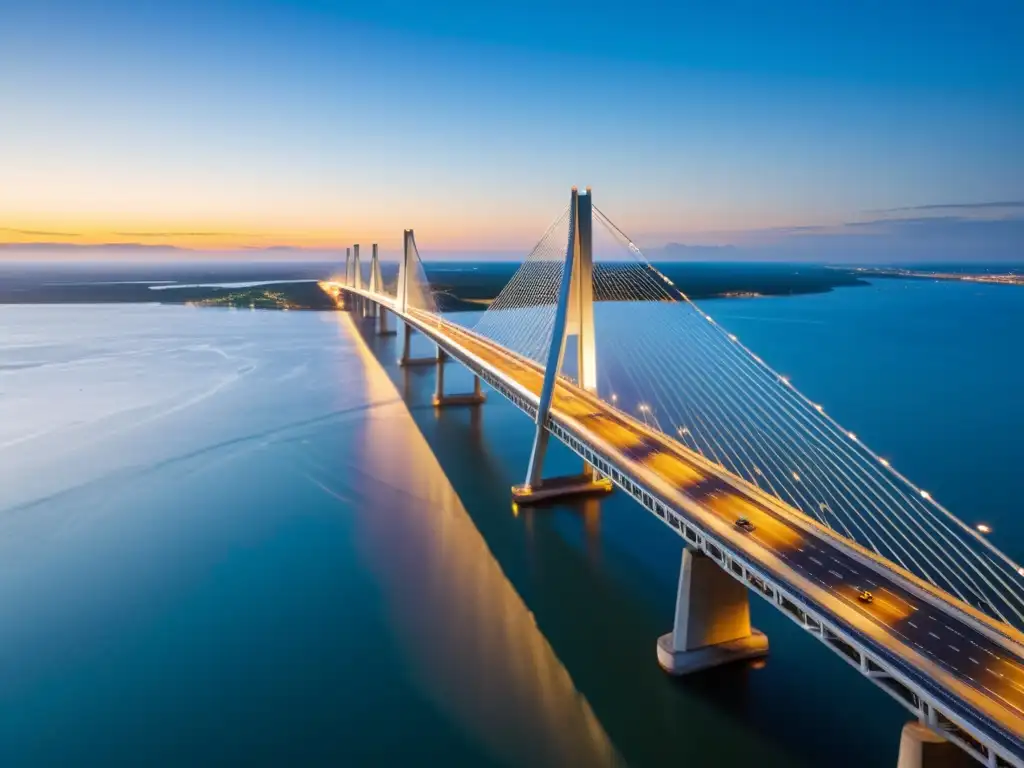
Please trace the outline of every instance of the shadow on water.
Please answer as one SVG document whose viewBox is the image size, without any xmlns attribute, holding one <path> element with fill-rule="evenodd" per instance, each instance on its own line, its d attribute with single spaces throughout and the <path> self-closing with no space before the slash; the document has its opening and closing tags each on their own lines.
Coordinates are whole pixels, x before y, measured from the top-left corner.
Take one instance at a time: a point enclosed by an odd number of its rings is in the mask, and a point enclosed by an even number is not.
<svg viewBox="0 0 1024 768">
<path fill-rule="evenodd" d="M 528 460 L 532 427 L 528 419 L 492 390 L 483 408 L 435 409 L 429 404 L 435 382 L 433 367 L 403 369 L 396 365 L 395 339 L 376 337 L 364 325 L 362 337 L 392 379 L 487 545 L 535 616 L 539 626 L 627 762 L 637 766 L 679 761 L 695 765 L 857 765 L 894 763 L 900 726 L 905 718 L 900 709 L 793 624 L 756 599 L 751 602 L 755 623 L 771 637 L 772 653 L 768 660 L 730 666 L 678 680 L 667 677 L 655 663 L 655 639 L 670 628 L 682 542 L 621 495 L 515 510 L 508 494 Z M 547 470 L 551 474 L 575 471 L 579 459 L 557 443 L 550 451 Z M 471 376 L 455 362 L 449 362 L 445 378 L 453 392 L 471 386 Z M 431 354 L 432 344 L 414 335 L 414 354 Z M 843 690 L 843 702 L 835 704 L 835 690 Z"/>
</svg>

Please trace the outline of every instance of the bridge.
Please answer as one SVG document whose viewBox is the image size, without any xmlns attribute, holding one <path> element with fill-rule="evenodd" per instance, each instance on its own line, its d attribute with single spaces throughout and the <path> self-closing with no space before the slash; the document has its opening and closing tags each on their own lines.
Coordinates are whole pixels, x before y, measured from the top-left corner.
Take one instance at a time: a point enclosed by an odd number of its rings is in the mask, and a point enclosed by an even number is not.
<svg viewBox="0 0 1024 768">
<path fill-rule="evenodd" d="M 1024 569 L 877 455 L 682 293 L 593 202 L 592 193 L 574 190 L 567 205 L 495 300 L 469 322 L 458 323 L 438 309 L 439 292 L 429 283 L 411 230 L 407 230 L 396 282 L 385 283 L 374 244 L 367 276 L 356 245 L 347 255 L 344 276 L 321 284 L 341 305 L 375 322 L 378 333 L 391 333 L 390 316 L 402 322 L 401 364 L 436 366 L 435 406 L 477 406 L 486 400 L 481 381 L 516 405 L 536 426 L 524 482 L 511 490 L 516 504 L 527 504 L 578 494 L 626 493 L 685 541 L 673 629 L 656 641 L 657 661 L 672 675 L 768 654 L 768 638 L 750 623 L 749 594 L 759 595 L 914 714 L 901 735 L 899 766 L 934 766 L 976 761 L 988 766 L 1024 766 Z M 553 436 L 581 457 L 581 473 L 566 477 L 544 477 L 546 447 Z M 447 393 L 443 371 L 448 360 L 458 361 L 474 375 L 473 392 Z M 415 331 L 436 344 L 436 356 L 414 358 L 409 340 Z M 595 248 L 595 222 L 606 241 Z"/>
</svg>

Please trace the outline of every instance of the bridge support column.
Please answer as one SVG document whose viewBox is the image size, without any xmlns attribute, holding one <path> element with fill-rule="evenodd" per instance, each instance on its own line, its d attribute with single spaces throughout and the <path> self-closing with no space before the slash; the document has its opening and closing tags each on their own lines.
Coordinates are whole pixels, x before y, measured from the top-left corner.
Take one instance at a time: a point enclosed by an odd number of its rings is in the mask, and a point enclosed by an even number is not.
<svg viewBox="0 0 1024 768">
<path fill-rule="evenodd" d="M 686 548 L 682 558 L 673 631 L 659 638 L 657 644 L 658 663 L 671 675 L 684 675 L 738 660 L 760 657 L 768 654 L 768 640 L 765 634 L 750 626 L 748 590 L 718 566 L 716 562 L 702 553 Z"/>
<path fill-rule="evenodd" d="M 406 367 L 437 364 L 443 366 L 440 347 L 438 347 L 438 355 L 434 357 L 413 358 L 410 353 L 411 343 L 412 327 L 407 321 L 404 325 L 402 352 L 398 362 L 400 366 Z"/>
<path fill-rule="evenodd" d="M 470 393 L 450 395 L 445 395 L 444 380 L 445 363 L 448 355 L 439 346 L 437 358 L 437 381 L 435 394 L 432 402 L 435 407 L 440 407 L 458 405 L 479 405 L 485 401 L 485 396 L 481 389 L 479 376 L 474 376 L 474 390 Z"/>
<path fill-rule="evenodd" d="M 920 721 L 913 721 L 906 724 L 902 730 L 897 768 L 967 768 L 978 764 L 968 754 Z"/>
<path fill-rule="evenodd" d="M 378 311 L 377 336 L 388 336 L 395 335 L 397 331 L 388 327 L 388 310 L 383 306 L 379 306 Z"/>
</svg>

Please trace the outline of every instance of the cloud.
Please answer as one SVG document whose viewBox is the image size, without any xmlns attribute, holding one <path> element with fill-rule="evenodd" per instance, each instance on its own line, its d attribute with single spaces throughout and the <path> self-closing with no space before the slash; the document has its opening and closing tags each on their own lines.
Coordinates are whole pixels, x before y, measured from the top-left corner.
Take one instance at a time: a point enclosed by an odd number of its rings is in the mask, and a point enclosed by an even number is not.
<svg viewBox="0 0 1024 768">
<path fill-rule="evenodd" d="M 248 233 L 226 232 L 219 232 L 170 231 L 166 232 L 114 232 L 113 234 L 120 237 L 134 237 L 149 238 L 174 237 L 260 237 L 260 235 Z"/>
<path fill-rule="evenodd" d="M 932 204 L 872 210 L 867 213 L 888 213 L 918 211 L 965 210 L 1020 209 L 1024 209 L 1024 201 L 998 201 L 994 202 L 957 203 L 943 204 Z"/>
<path fill-rule="evenodd" d="M 924 226 L 934 226 L 938 224 L 946 224 L 956 222 L 971 222 L 979 220 L 958 216 L 933 216 L 929 217 L 917 217 L 885 218 L 843 223 L 842 227 L 856 228 L 873 227 L 902 227 L 919 225 Z"/>
<path fill-rule="evenodd" d="M 0 232 L 6 232 L 23 235 L 34 236 L 59 237 L 80 237 L 82 233 L 56 232 L 52 231 L 30 230 L 5 227 L 0 227 Z"/>
<path fill-rule="evenodd" d="M 664 246 L 644 249 L 651 259 L 704 261 L 745 260 L 828 262 L 836 263 L 1024 262 L 1024 213 L 996 218 L 954 214 L 947 215 L 874 218 L 829 226 L 785 227 L 714 233 L 715 239 L 730 238 L 733 247 L 712 246 L 696 247 L 669 243 Z"/>
<path fill-rule="evenodd" d="M 86 244 L 55 242 L 0 242 L 0 248 L 27 251 L 37 251 L 56 250 L 73 252 L 78 251 L 84 252 L 98 250 L 130 250 L 134 249 L 159 250 L 179 250 L 176 246 L 166 245 L 158 245 L 138 243 L 110 243 Z"/>
</svg>

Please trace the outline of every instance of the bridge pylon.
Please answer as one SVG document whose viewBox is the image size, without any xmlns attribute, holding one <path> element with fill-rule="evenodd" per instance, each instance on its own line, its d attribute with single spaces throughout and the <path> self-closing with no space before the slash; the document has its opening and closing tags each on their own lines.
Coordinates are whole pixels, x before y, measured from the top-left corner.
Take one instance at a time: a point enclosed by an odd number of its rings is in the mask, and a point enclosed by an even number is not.
<svg viewBox="0 0 1024 768">
<path fill-rule="evenodd" d="M 611 479 L 595 476 L 593 467 L 587 462 L 579 475 L 542 480 L 542 473 L 549 437 L 547 424 L 558 376 L 562 367 L 567 337 L 576 336 L 578 386 L 590 392 L 596 392 L 597 382 L 596 348 L 594 334 L 593 287 L 592 196 L 589 186 L 583 195 L 573 186 L 570 203 L 570 232 L 542 388 L 537 411 L 535 436 L 525 482 L 512 488 L 513 498 L 519 503 L 530 503 L 563 496 L 611 492 Z"/>
<path fill-rule="evenodd" d="M 414 234 L 413 229 L 406 229 L 403 234 L 403 254 L 399 268 L 396 297 L 396 309 L 399 314 L 406 314 L 409 310 L 409 297 L 411 280 L 416 266 L 416 254 Z M 404 322 L 402 352 L 398 362 L 400 366 L 411 366 L 437 364 L 440 368 L 444 366 L 445 358 L 439 346 L 435 357 L 412 358 L 411 353 L 411 340 L 412 328 L 409 322 Z"/>
<path fill-rule="evenodd" d="M 374 243 L 372 246 L 371 269 L 370 288 L 371 292 L 378 294 L 383 294 L 384 286 L 378 255 L 378 244 Z M 376 304 L 377 330 L 377 335 L 393 335 L 397 332 L 388 328 L 388 312 L 382 304 Z"/>
</svg>

